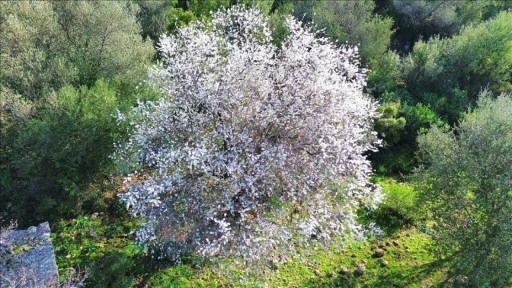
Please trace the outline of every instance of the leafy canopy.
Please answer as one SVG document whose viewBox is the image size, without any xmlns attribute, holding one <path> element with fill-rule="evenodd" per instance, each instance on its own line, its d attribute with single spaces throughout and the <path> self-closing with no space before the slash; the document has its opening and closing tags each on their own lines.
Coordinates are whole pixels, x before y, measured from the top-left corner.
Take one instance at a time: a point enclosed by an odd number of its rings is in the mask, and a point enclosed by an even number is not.
<svg viewBox="0 0 512 288">
<path fill-rule="evenodd" d="M 355 229 L 354 211 L 359 204 L 373 206 L 380 198 L 380 192 L 369 184 L 370 164 L 363 154 L 377 145 L 375 133 L 371 131 L 373 117 L 377 117 L 376 104 L 361 92 L 365 83 L 365 71 L 359 67 L 357 48 L 345 46 L 339 48 L 304 27 L 291 17 L 286 23 L 289 32 L 280 50 L 273 44 L 267 18 L 258 10 L 235 6 L 227 10 L 215 13 L 211 22 L 197 22 L 179 29 L 176 34 L 162 37 L 159 48 L 164 58 L 164 65 L 153 68 L 150 73 L 151 82 L 160 87 L 164 97 L 156 102 L 140 103 L 128 118 L 134 131 L 127 143 L 119 143 L 116 157 L 132 175 L 126 178 L 127 192 L 121 196 L 133 215 L 144 220 L 136 238 L 148 248 L 156 248 L 165 255 L 177 260 L 184 251 L 197 251 L 204 255 L 241 255 L 254 260 L 263 254 L 282 253 L 293 250 L 289 242 L 295 235 L 305 245 L 313 239 L 327 240 Z M 343 189 L 329 189 L 331 183 L 341 184 Z"/>
<path fill-rule="evenodd" d="M 144 66 L 150 59 L 154 52 L 149 42 L 144 42 L 140 34 L 142 28 L 136 21 L 137 5 L 119 1 L 1 1 L 0 6 L 0 51 L 2 64 L 0 68 L 0 84 L 20 94 L 26 99 L 37 99 L 46 97 L 49 93 L 67 85 L 92 87 L 98 79 L 109 78 L 134 87 L 137 81 L 144 72 Z"/>
<path fill-rule="evenodd" d="M 488 95 L 483 94 L 478 101 L 478 107 L 474 112 L 467 114 L 457 127 L 451 133 L 435 127 L 428 133 L 419 137 L 419 148 L 425 167 L 417 172 L 416 177 L 420 184 L 421 197 L 435 220 L 434 235 L 439 248 L 447 248 L 443 251 L 457 250 L 454 256 L 458 264 L 456 272 L 469 282 L 470 287 L 504 287 L 507 281 L 512 275 L 511 270 L 506 267 L 512 267 L 512 248 L 510 244 L 512 229 L 510 218 L 512 211 L 512 136 L 512 98 L 510 94 L 503 95 L 494 100 Z"/>
</svg>

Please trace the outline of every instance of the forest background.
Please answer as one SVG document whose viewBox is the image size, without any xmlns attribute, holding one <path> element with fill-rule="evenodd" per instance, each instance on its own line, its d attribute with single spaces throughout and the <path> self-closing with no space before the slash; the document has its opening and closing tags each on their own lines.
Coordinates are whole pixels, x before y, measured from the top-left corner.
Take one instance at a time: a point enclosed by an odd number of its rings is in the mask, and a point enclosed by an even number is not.
<svg viewBox="0 0 512 288">
<path fill-rule="evenodd" d="M 171 0 L 167 1 L 4 1 L 0 3 L 0 227 L 16 219 L 20 228 L 50 220 L 62 278 L 69 267 L 82 268 L 87 274 L 90 287 L 116 287 L 265 286 L 397 286 L 512 286 L 507 266 L 512 257 L 508 252 L 497 257 L 507 258 L 500 266 L 477 263 L 479 249 L 497 250 L 512 237 L 509 226 L 474 224 L 497 210 L 478 204 L 478 187 L 500 192 L 500 202 L 510 203 L 510 172 L 493 161 L 488 171 L 477 171 L 474 163 L 459 162 L 437 166 L 436 153 L 448 153 L 441 139 L 453 128 L 454 141 L 466 141 L 463 135 L 472 128 L 496 115 L 502 115 L 505 128 L 499 135 L 468 134 L 487 138 L 497 150 L 478 151 L 484 160 L 494 155 L 510 160 L 512 149 L 494 138 L 510 139 L 512 113 L 493 108 L 494 98 L 505 95 L 499 107 L 507 107 L 512 84 L 512 1 L 406 1 L 392 0 L 330 1 Z M 130 137 L 128 126 L 116 122 L 117 113 L 127 113 L 141 101 L 159 100 L 160 93 L 146 82 L 148 68 L 162 58 L 156 48 L 162 33 L 172 33 L 198 19 L 210 20 L 212 11 L 236 4 L 258 7 L 269 16 L 273 39 L 278 47 L 287 36 L 285 18 L 292 14 L 303 23 L 321 29 L 320 35 L 338 43 L 358 46 L 362 66 L 368 69 L 366 93 L 379 102 L 381 117 L 375 120 L 374 127 L 384 144 L 377 152 L 368 153 L 374 172 L 374 182 L 382 186 L 387 198 L 374 210 L 361 210 L 360 223 L 377 223 L 387 234 L 355 242 L 335 251 L 309 251 L 307 262 L 271 261 L 265 283 L 232 267 L 224 274 L 215 272 L 219 266 L 229 266 L 230 260 L 202 259 L 192 255 L 183 263 L 154 259 L 142 252 L 129 231 L 141 223 L 130 217 L 116 195 L 124 192 L 116 163 L 112 157 L 117 143 Z M 488 247 L 475 242 L 470 250 L 461 249 L 461 236 L 452 231 L 468 225 L 474 235 L 503 232 L 503 238 Z M 468 213 L 479 216 L 475 223 L 436 230 L 437 225 L 457 214 L 458 209 L 476 208 Z M 439 191 L 460 191 L 464 194 L 443 207 L 434 201 L 443 197 Z M 455 179 L 463 174 L 470 176 L 445 186 L 437 182 L 444 174 Z M 461 151 L 449 151 L 477 159 L 478 154 L 458 142 Z M 384 260 L 374 254 L 382 245 L 388 258 Z M 498 129 L 491 120 L 482 130 Z M 417 168 L 423 165 L 433 168 L 422 174 Z M 476 262 L 472 267 L 460 267 L 462 262 Z M 356 276 L 361 262 L 367 271 Z M 469 183 L 473 176 L 486 183 Z M 497 216 L 494 221 L 508 222 Z M 457 167 L 452 175 L 448 167 Z M 416 263 L 407 269 L 406 262 Z M 454 216 L 451 221 L 463 221 Z M 485 278 L 485 283 L 473 282 Z M 484 272 L 474 268 L 485 267 Z"/>
</svg>

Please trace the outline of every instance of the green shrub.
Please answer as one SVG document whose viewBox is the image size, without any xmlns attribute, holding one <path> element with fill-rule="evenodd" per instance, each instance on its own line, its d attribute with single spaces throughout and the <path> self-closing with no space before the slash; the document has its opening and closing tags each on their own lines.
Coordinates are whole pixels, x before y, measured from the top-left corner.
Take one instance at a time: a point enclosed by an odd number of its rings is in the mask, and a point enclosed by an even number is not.
<svg viewBox="0 0 512 288">
<path fill-rule="evenodd" d="M 410 174 L 417 165 L 415 154 L 416 148 L 416 140 L 417 135 L 425 132 L 431 127 L 441 127 L 445 129 L 447 125 L 430 106 L 419 103 L 415 105 L 403 104 L 400 102 L 389 101 L 381 105 L 380 111 L 383 115 L 381 118 L 376 120 L 375 125 L 376 130 L 384 140 L 386 145 L 370 156 L 374 170 L 378 175 L 387 176 L 396 176 L 400 177 Z M 405 98 L 408 96 L 406 92 L 402 97 Z"/>
<path fill-rule="evenodd" d="M 364 65 L 370 64 L 372 59 L 379 59 L 389 57 L 385 55 L 390 44 L 390 40 L 394 31 L 392 30 L 393 20 L 389 17 L 384 17 L 373 13 L 375 6 L 374 1 L 359 1 L 316 1 L 310 12 L 314 23 L 318 28 L 325 29 L 325 36 L 342 44 L 347 43 L 351 45 L 358 45 L 361 58 Z"/>
<path fill-rule="evenodd" d="M 509 218 L 512 213 L 512 195 L 511 191 L 512 159 L 512 94 L 504 94 L 496 98 L 489 93 L 485 93 L 480 96 L 477 109 L 464 115 L 463 119 L 451 132 L 434 127 L 428 133 L 418 136 L 419 155 L 423 165 L 415 175 L 419 196 L 423 209 L 427 210 L 432 222 L 432 235 L 436 243 L 436 249 L 444 256 L 450 255 L 455 264 L 454 277 L 461 276 L 467 280 L 465 287 L 510 287 L 512 260 L 512 247 L 510 243 L 512 236 L 512 226 Z"/>
<path fill-rule="evenodd" d="M 195 20 L 199 20 L 205 18 L 210 18 L 210 13 L 217 10 L 222 7 L 229 7 L 232 1 L 226 0 L 191 0 L 185 1 L 171 0 L 171 5 L 164 14 L 166 21 L 167 30 L 172 33 L 176 32 L 178 28 L 185 26 Z"/>
<path fill-rule="evenodd" d="M 73 217 L 85 211 L 93 211 L 104 207 L 102 192 L 112 188 L 113 182 L 107 178 L 114 168 L 108 156 L 112 153 L 114 138 L 122 134 L 114 120 L 114 113 L 118 104 L 117 91 L 104 80 L 99 80 L 91 89 L 64 87 L 55 95 L 54 104 L 48 104 L 19 131 L 12 156 L 12 161 L 16 170 L 16 177 L 19 182 L 16 188 L 7 200 L 13 204 L 15 212 L 12 218 L 19 219 L 22 225 L 45 220 L 55 220 L 61 217 Z"/>
<path fill-rule="evenodd" d="M 55 249 L 56 259 L 59 269 L 59 275 L 63 278 L 67 277 L 68 271 L 64 267 L 78 267 L 82 270 L 88 270 L 90 275 L 86 280 L 87 285 L 93 287 L 133 287 L 134 281 L 138 276 L 143 274 L 145 260 L 143 256 L 141 247 L 135 245 L 133 235 L 129 232 L 137 225 L 126 217 L 122 218 L 114 217 L 105 213 L 95 213 L 89 216 L 80 216 L 71 220 L 62 220 L 52 225 L 52 241 Z"/>
<path fill-rule="evenodd" d="M 412 96 L 411 105 L 421 102 L 428 105 L 442 118 L 453 124 L 459 119 L 460 113 L 465 112 L 471 105 L 475 104 L 478 94 L 486 87 L 493 92 L 509 91 L 512 87 L 512 74 L 510 68 L 512 64 L 512 12 L 500 12 L 496 17 L 484 23 L 465 27 L 456 35 L 451 38 L 443 38 L 435 37 L 426 42 L 422 41 L 416 43 L 412 52 L 404 59 L 401 76 L 404 80 L 406 89 Z"/>
<path fill-rule="evenodd" d="M 370 60 L 369 65 L 371 68 L 368 74 L 368 81 L 366 89 L 373 95 L 385 101 L 396 101 L 393 92 L 399 89 L 402 82 L 400 78 L 400 60 L 399 55 L 391 51 L 387 51 L 386 53 L 382 54 L 375 58 Z"/>
<path fill-rule="evenodd" d="M 135 16 L 137 10 L 136 6 L 122 1 L 0 1 L 0 53 L 2 57 L 2 64 L 0 68 L 0 84 L 20 94 L 26 99 L 36 99 L 47 96 L 51 91 L 70 85 L 92 87 L 97 79 L 106 78 L 114 79 L 134 87 L 146 73 L 146 66 L 155 52 L 150 43 L 142 40 L 140 26 Z"/>
<path fill-rule="evenodd" d="M 400 139 L 400 135 L 406 124 L 406 121 L 404 117 L 399 116 L 400 104 L 399 102 L 388 102 L 380 105 L 377 110 L 382 116 L 375 121 L 375 129 L 379 134 L 382 140 L 383 138 L 386 145 L 391 145 L 395 143 Z"/>
</svg>

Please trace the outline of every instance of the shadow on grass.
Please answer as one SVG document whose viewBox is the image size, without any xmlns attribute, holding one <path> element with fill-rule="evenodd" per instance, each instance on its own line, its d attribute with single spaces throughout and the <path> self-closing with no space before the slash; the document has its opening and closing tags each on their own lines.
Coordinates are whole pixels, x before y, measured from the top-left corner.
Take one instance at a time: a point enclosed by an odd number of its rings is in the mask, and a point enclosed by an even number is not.
<svg viewBox="0 0 512 288">
<path fill-rule="evenodd" d="M 338 287 L 342 288 L 355 287 L 384 287 L 388 288 L 393 287 L 450 287 L 446 280 L 447 263 L 443 260 L 437 260 L 424 264 L 413 264 L 401 263 L 402 265 L 398 265 L 395 263 L 391 263 L 386 266 L 376 263 L 378 260 L 374 258 L 372 263 L 368 262 L 368 268 L 363 275 L 358 275 L 355 269 L 349 270 L 349 272 L 344 274 L 338 271 L 330 276 L 328 275 L 320 275 L 305 281 L 301 285 L 301 287 Z"/>
</svg>

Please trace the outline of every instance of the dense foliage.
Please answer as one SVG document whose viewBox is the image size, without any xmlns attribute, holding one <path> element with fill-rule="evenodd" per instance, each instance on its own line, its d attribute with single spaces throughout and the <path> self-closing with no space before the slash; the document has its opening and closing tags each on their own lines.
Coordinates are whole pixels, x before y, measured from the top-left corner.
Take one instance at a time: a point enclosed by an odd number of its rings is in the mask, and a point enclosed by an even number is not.
<svg viewBox="0 0 512 288">
<path fill-rule="evenodd" d="M 198 239 L 227 240 L 218 253 L 231 254 L 244 233 L 263 239 L 274 239 L 268 235 L 282 235 L 268 251 L 293 250 L 276 244 L 287 238 L 300 256 L 295 260 L 277 254 L 264 265 L 275 271 L 262 284 L 259 276 L 245 282 L 249 286 L 371 286 L 379 287 L 444 286 L 510 286 L 508 251 L 500 242 L 509 230 L 499 222 L 501 209 L 484 209 L 480 186 L 494 191 L 485 195 L 507 197 L 491 189 L 506 180 L 504 174 L 485 172 L 502 169 L 501 161 L 510 158 L 510 151 L 501 149 L 499 160 L 491 148 L 504 145 L 502 132 L 490 122 L 505 123 L 506 116 L 493 119 L 507 109 L 508 102 L 500 97 L 497 108 L 490 99 L 512 90 L 512 1 L 340 0 L 327 1 L 261 0 L 139 0 L 131 1 L 0 1 L 0 227 L 16 219 L 22 228 L 48 220 L 52 226 L 61 276 L 66 277 L 67 266 L 90 269 L 89 286 L 240 286 L 236 267 L 234 274 L 222 274 L 213 263 L 232 263 L 233 258 L 197 258 L 196 253 L 187 254 L 182 265 L 168 267 L 169 261 L 147 258 L 128 229 L 141 223 L 131 217 L 119 200 L 135 195 L 144 196 L 141 188 L 178 174 L 185 180 L 175 188 L 192 193 L 171 195 L 176 202 L 165 202 L 170 214 L 154 209 L 160 215 L 174 215 L 181 210 L 189 215 L 178 220 L 183 237 L 161 233 L 155 236 L 181 251 L 197 249 L 192 231 L 217 231 L 221 224 L 232 230 Z M 359 152 L 371 146 L 373 135 L 363 133 L 371 122 L 382 144 L 374 151 L 365 153 L 378 177 L 373 177 L 386 197 L 375 209 L 357 209 L 357 221 L 350 218 L 360 201 L 345 193 L 355 170 L 362 169 L 361 187 L 371 169 Z M 386 246 L 386 260 L 356 248 L 315 249 L 315 245 L 347 228 L 374 223 L 388 233 L 355 246 Z M 265 22 L 254 24 L 252 32 L 236 33 L 235 16 L 221 25 L 213 12 L 239 4 L 260 9 Z M 433 155 L 442 150 L 460 153 L 456 166 L 446 162 L 445 183 L 428 177 L 435 169 Z M 363 164 L 343 167 L 321 163 L 344 162 L 352 150 L 333 151 L 341 147 L 361 147 L 350 159 Z M 448 187 L 461 203 L 442 205 L 425 195 L 446 197 Z M 330 274 L 343 266 L 357 268 L 365 258 L 367 273 Z M 333 85 L 347 66 L 361 79 Z M 419 186 L 413 185 L 416 178 L 405 177 L 423 162 L 425 169 Z M 134 173 L 125 196 L 118 170 Z M 424 246 L 431 242 L 428 231 L 445 254 L 436 256 Z M 364 122 L 361 134 L 354 133 L 346 118 Z M 326 74 L 326 69 L 345 59 L 343 69 Z M 170 151 L 178 152 L 156 164 L 149 161 Z M 339 100 L 340 95 L 357 97 L 354 103 Z M 469 139 L 484 139 L 467 146 L 459 144 Z M 395 247 L 399 237 L 413 241 Z M 149 82 L 147 68 L 162 61 L 163 65 L 152 68 Z M 488 90 L 486 100 L 477 100 L 482 90 Z M 425 206 L 419 206 L 416 195 L 423 195 Z M 253 58 L 244 48 L 260 50 Z M 350 94 L 344 88 L 355 83 L 357 87 Z M 116 123 L 116 115 L 124 115 L 127 121 Z M 339 212 L 330 222 L 327 214 L 334 210 Z M 420 145 L 424 158 L 418 158 L 418 134 Z M 207 207 L 199 214 L 189 207 Z M 473 122 L 478 131 L 462 127 Z M 290 27 L 290 14 L 299 20 Z M 193 70 L 199 82 L 191 83 Z M 332 231 L 330 223 L 342 225 Z M 216 28 L 228 27 L 223 35 Z M 99 211 L 102 217 L 89 217 Z"/>
<path fill-rule="evenodd" d="M 149 60 L 153 52 L 150 44 L 143 41 L 140 35 L 140 27 L 136 22 L 136 7 L 126 3 L 109 1 L 89 2 L 45 2 L 7 1 L 1 3 L 0 28 L 0 46 L 2 57 L 0 84 L 30 99 L 44 97 L 47 92 L 57 89 L 67 84 L 92 86 L 97 79 L 104 78 L 114 79 L 132 84 L 138 83 L 145 72 L 145 60 Z"/>
<path fill-rule="evenodd" d="M 486 88 L 495 93 L 512 89 L 512 73 L 509 69 L 512 65 L 512 12 L 502 12 L 492 19 L 482 24 L 466 27 L 458 34 L 449 39 L 433 38 L 427 42 L 420 41 L 416 44 L 412 53 L 404 59 L 403 76 L 407 90 L 412 95 L 412 101 L 430 105 L 438 114 L 452 123 L 458 119 L 459 114 L 467 110 L 475 101 L 479 92 Z"/>
<path fill-rule="evenodd" d="M 363 153 L 374 148 L 375 137 L 370 130 L 377 106 L 361 92 L 365 83 L 364 72 L 359 66 L 356 49 L 348 47 L 337 48 L 290 18 L 287 22 L 289 33 L 280 50 L 273 45 L 266 18 L 257 10 L 235 6 L 226 11 L 215 13 L 211 23 L 197 22 L 177 31 L 177 35 L 161 38 L 160 49 L 165 61 L 164 67 L 151 70 L 151 81 L 161 87 L 164 97 L 158 102 L 139 104 L 133 117 L 134 133 L 126 145 L 121 145 L 118 157 L 121 161 L 136 159 L 141 163 L 135 168 L 149 174 L 149 179 L 142 181 L 129 180 L 128 190 L 122 197 L 135 216 L 143 216 L 144 224 L 137 237 L 142 244 L 156 244 L 165 249 L 164 253 L 177 258 L 180 252 L 192 249 L 207 255 L 226 254 L 240 254 L 248 257 L 271 251 L 273 246 L 285 247 L 296 232 L 310 238 L 326 240 L 356 228 L 352 214 L 357 204 L 374 205 L 381 195 L 368 182 L 371 169 Z M 341 183 L 345 188 L 336 193 L 328 187 L 328 183 Z"/>
<path fill-rule="evenodd" d="M 512 8 L 512 2 L 508 1 L 493 0 L 489 1 L 475 0 L 477 1 L 439 1 L 417 0 L 413 1 L 403 0 L 393 0 L 389 1 L 377 1 L 376 3 L 382 12 L 391 15 L 395 21 L 394 25 L 397 29 L 392 42 L 393 48 L 403 53 L 410 52 L 418 40 L 427 40 L 434 36 L 449 37 L 457 33 L 461 28 L 470 24 L 478 24 L 490 19 L 500 12 Z"/>
<path fill-rule="evenodd" d="M 114 111 L 132 106 L 135 92 L 142 96 L 136 86 L 145 74 L 145 66 L 152 56 L 153 50 L 150 43 L 143 41 L 136 16 L 137 7 L 126 2 L 43 2 L 5 1 L 0 3 L 0 89 L 1 93 L 0 110 L 0 169 L 0 207 L 10 218 L 18 219 L 22 226 L 45 220 L 55 220 L 61 217 L 71 217 L 87 211 L 99 209 L 104 206 L 103 196 L 113 182 L 109 177 L 113 170 L 109 156 L 113 151 L 113 143 L 122 131 L 114 124 Z"/>
<path fill-rule="evenodd" d="M 510 269 L 504 268 L 512 266 L 512 250 L 509 243 L 512 235 L 512 227 L 508 218 L 512 212 L 512 187 L 511 183 L 512 171 L 512 98 L 508 93 L 493 100 L 487 95 L 482 95 L 478 102 L 478 108 L 473 112 L 466 115 L 459 125 L 449 132 L 434 128 L 425 135 L 420 136 L 419 141 L 420 152 L 425 162 L 425 167 L 417 173 L 420 185 L 421 196 L 431 213 L 434 220 L 435 239 L 446 252 L 456 251 L 454 255 L 458 262 L 456 271 L 461 274 L 471 287 L 504 287 L 512 275 Z"/>
</svg>

